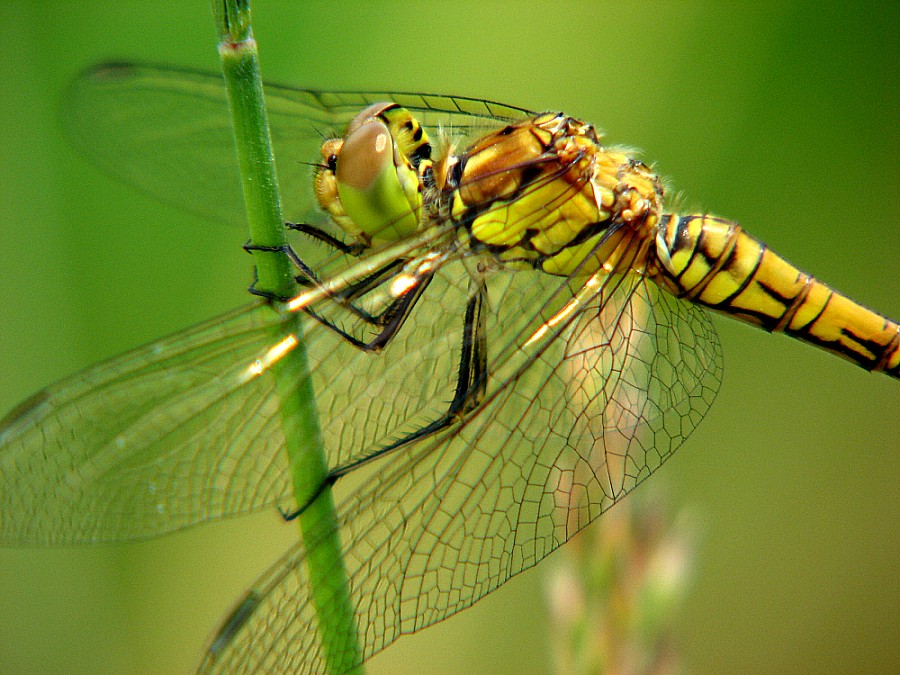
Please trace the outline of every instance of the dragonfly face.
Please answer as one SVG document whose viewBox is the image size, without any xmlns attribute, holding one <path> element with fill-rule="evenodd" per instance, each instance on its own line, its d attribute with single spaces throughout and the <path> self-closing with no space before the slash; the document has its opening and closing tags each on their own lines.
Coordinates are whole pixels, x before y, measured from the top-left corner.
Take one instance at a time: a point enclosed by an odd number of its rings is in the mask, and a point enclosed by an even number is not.
<svg viewBox="0 0 900 675">
<path fill-rule="evenodd" d="M 345 232 L 367 247 L 374 242 L 396 241 L 409 236 L 420 228 L 423 197 L 431 170 L 431 146 L 427 134 L 411 114 L 394 103 L 376 103 L 359 113 L 348 125 L 343 138 L 327 140 L 320 149 L 323 162 L 316 170 L 314 181 L 318 203 Z"/>
<path fill-rule="evenodd" d="M 263 367 L 248 377 L 248 366 L 272 360 L 272 330 L 295 324 L 305 334 L 331 481 L 357 470 L 373 474 L 340 504 L 338 525 L 366 658 L 399 637 L 462 610 L 560 545 L 650 476 L 694 430 L 715 398 L 721 375 L 720 344 L 702 305 L 799 337 L 875 370 L 900 375 L 900 331 L 896 323 L 861 307 L 787 264 L 732 223 L 717 218 L 664 213 L 659 180 L 642 162 L 603 145 L 592 127 L 575 119 L 471 99 L 411 94 L 334 93 L 271 87 L 267 92 L 287 210 L 305 239 L 296 246 L 305 293 L 281 315 L 260 302 L 123 355 L 49 387 L 0 421 L 0 541 L 22 543 L 119 541 L 159 535 L 209 520 L 292 503 L 275 386 Z M 71 122 L 96 160 L 152 193 L 197 211 L 229 218 L 240 209 L 227 109 L 218 77 L 149 67 L 103 67 L 76 82 Z M 213 644 L 206 668 L 228 670 L 319 672 L 324 668 L 306 581 L 307 545 L 300 541 L 256 583 Z M 174 167 L 227 186 L 213 192 L 170 170 Z M 300 162 L 321 156 L 313 181 Z M 167 119 L 162 111 L 179 111 L 184 123 Z"/>
</svg>

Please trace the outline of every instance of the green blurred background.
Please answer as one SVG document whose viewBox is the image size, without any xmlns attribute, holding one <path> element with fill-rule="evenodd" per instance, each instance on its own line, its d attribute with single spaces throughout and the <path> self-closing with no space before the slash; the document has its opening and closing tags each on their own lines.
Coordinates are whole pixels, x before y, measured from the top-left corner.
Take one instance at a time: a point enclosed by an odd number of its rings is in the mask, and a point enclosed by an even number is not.
<svg viewBox="0 0 900 675">
<path fill-rule="evenodd" d="M 267 79 L 311 87 L 419 90 L 492 98 L 538 109 L 562 109 L 605 128 L 610 141 L 639 147 L 686 197 L 684 205 L 736 219 L 788 258 L 863 303 L 900 317 L 899 12 L 897 2 L 835 3 L 610 2 L 574 4 L 537 2 L 307 3 L 258 0 L 254 25 Z M 726 356 L 726 378 L 718 400 L 693 438 L 641 490 L 667 490 L 674 509 L 689 511 L 700 533 L 694 581 L 678 621 L 678 643 L 685 670 L 699 673 L 896 672 L 900 666 L 899 391 L 896 382 L 866 373 L 823 353 L 722 319 L 718 321 Z M 80 69 L 106 58 L 158 61 L 213 70 L 218 67 L 209 8 L 204 2 L 152 3 L 5 2 L 0 13 L 3 40 L 0 171 L 0 410 L 5 410 L 56 378 L 245 302 L 251 261 L 239 248 L 247 234 L 173 210 L 114 182 L 80 158 L 59 132 L 58 109 L 65 85 Z M 213 628 L 247 585 L 285 550 L 295 533 L 273 513 L 264 513 L 144 543 L 67 549 L 0 550 L 0 673 L 183 673 L 193 669 Z M 544 590 L 552 558 L 459 616 L 396 644 L 372 662 L 371 673 L 545 673 L 549 666 Z"/>
</svg>

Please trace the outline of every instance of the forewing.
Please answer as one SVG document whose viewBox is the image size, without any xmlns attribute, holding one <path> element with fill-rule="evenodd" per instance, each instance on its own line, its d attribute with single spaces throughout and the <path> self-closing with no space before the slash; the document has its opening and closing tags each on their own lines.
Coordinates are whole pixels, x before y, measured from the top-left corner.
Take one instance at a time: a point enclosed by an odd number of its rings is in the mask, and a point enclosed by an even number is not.
<svg viewBox="0 0 900 675">
<path fill-rule="evenodd" d="M 244 223 L 244 210 L 231 123 L 221 75 L 139 64 L 114 63 L 98 66 L 82 75 L 72 84 L 63 107 L 64 121 L 72 137 L 89 158 L 113 175 L 163 201 L 215 219 Z M 348 121 L 364 108 L 378 101 L 395 101 L 413 111 L 433 136 L 439 127 L 451 134 L 469 137 L 528 114 L 524 109 L 477 99 L 397 92 L 328 92 L 266 84 L 265 93 L 285 218 L 291 221 L 323 220 L 314 207 L 311 163 L 321 162 L 319 150 L 324 139 L 341 136 Z"/>
<path fill-rule="evenodd" d="M 611 283 L 576 316 L 542 340 L 531 341 L 529 332 L 502 338 L 490 373 L 496 380 L 482 406 L 458 426 L 383 458 L 361 479 L 340 507 L 340 532 L 364 654 L 366 659 L 402 634 L 413 632 L 467 607 L 523 569 L 532 566 L 633 489 L 665 461 L 702 419 L 716 394 L 721 374 L 721 354 L 715 331 L 702 311 L 663 293 L 636 274 Z M 325 667 L 316 629 L 320 620 L 309 601 L 305 544 L 299 543 L 270 570 L 249 593 L 208 654 L 202 670 L 213 672 L 322 672 Z M 543 309 L 532 314 L 526 299 L 508 310 L 542 320 Z M 497 299 L 510 303 L 521 289 L 511 284 Z M 316 535 L 307 538 L 314 548 Z"/>
</svg>

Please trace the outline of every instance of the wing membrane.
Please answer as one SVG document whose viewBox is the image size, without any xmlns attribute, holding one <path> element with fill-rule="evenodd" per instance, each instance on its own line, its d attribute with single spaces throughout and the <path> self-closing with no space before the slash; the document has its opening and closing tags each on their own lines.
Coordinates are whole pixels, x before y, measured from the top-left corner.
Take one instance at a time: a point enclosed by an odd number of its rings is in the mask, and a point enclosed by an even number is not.
<svg viewBox="0 0 900 675">
<path fill-rule="evenodd" d="M 279 318 L 265 306 L 253 305 L 109 360 L 51 386 L 6 417 L 0 426 L 0 540 L 9 543 L 58 543 L 139 538 L 178 529 L 199 521 L 254 509 L 286 496 L 279 463 L 275 461 L 280 448 L 278 426 L 272 423 L 276 402 L 269 378 L 261 378 L 237 390 L 228 375 L 242 362 L 248 363 L 272 337 Z"/>
<path fill-rule="evenodd" d="M 528 364 L 495 364 L 495 371 L 508 373 L 478 411 L 459 426 L 405 449 L 375 466 L 340 506 L 341 538 L 366 659 L 404 633 L 413 632 L 465 608 L 515 574 L 536 563 L 642 482 L 681 444 L 710 407 L 720 382 L 720 351 L 715 332 L 705 315 L 686 303 L 664 295 L 637 275 L 603 293 L 554 339 L 526 359 Z M 314 627 L 319 620 L 309 603 L 305 565 L 307 546 L 300 542 L 259 581 L 248 596 L 248 609 L 207 657 L 203 670 L 211 672 L 290 671 L 320 673 L 325 666 Z"/>
<path fill-rule="evenodd" d="M 123 63 L 98 66 L 73 82 L 63 112 L 68 131 L 85 154 L 112 175 L 168 203 L 186 208 L 194 213 L 229 222 L 244 223 L 244 210 L 230 117 L 221 76 L 194 71 Z M 319 148 L 324 139 L 342 135 L 346 123 L 362 109 L 378 101 L 395 101 L 413 111 L 432 135 L 440 127 L 447 133 L 468 137 L 529 114 L 523 109 L 479 99 L 399 92 L 328 92 L 266 84 L 265 94 L 285 216 L 289 221 L 322 221 L 314 207 L 309 163 L 319 161 Z"/>
<path fill-rule="evenodd" d="M 278 503 L 288 510 L 295 508 L 275 392 L 270 375 L 247 378 L 247 369 L 287 330 L 305 332 L 329 466 L 335 467 L 368 454 L 440 416 L 451 398 L 463 316 L 452 307 L 434 309 L 383 359 L 351 347 L 335 333 L 307 317 L 284 317 L 257 303 L 114 358 L 61 381 L 32 397 L 0 421 L 0 541 L 10 544 L 115 541 L 145 538 Z M 458 301 L 446 279 L 441 287 L 448 303 Z"/>
<path fill-rule="evenodd" d="M 0 540 L 9 543 L 65 543 L 140 539 L 278 503 L 288 510 L 294 507 L 273 387 L 269 376 L 246 379 L 246 368 L 278 339 L 279 330 L 301 330 L 305 335 L 328 463 L 332 469 L 369 456 L 440 417 L 451 403 L 459 359 L 468 286 L 462 261 L 456 261 L 439 271 L 414 317 L 385 352 L 376 356 L 351 347 L 331 330 L 306 317 L 296 324 L 263 305 L 252 305 L 94 366 L 44 390 L 0 421 Z M 546 278 L 541 285 L 528 284 L 527 275 L 503 275 L 510 286 L 493 296 L 503 310 L 492 322 L 493 330 L 501 323 L 510 339 L 519 339 L 537 318 L 512 311 L 511 297 L 538 303 L 554 296 Z"/>
</svg>

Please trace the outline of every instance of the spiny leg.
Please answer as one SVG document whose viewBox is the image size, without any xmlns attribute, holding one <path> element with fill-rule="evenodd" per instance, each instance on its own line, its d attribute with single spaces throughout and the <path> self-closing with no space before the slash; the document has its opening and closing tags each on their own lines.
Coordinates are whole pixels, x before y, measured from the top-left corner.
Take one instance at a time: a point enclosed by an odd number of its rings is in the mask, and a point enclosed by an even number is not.
<svg viewBox="0 0 900 675">
<path fill-rule="evenodd" d="M 382 328 L 370 341 L 361 340 L 345 331 L 309 308 L 305 309 L 308 315 L 315 319 L 354 346 L 364 351 L 371 352 L 379 352 L 387 346 L 403 325 L 432 279 L 434 274 L 427 274 L 415 279 L 411 286 L 402 294 L 393 300 L 386 309 L 376 315 L 371 315 L 360 309 L 358 316 L 371 325 Z M 353 305 L 341 303 L 345 307 Z"/>
<path fill-rule="evenodd" d="M 486 322 L 487 306 L 486 287 L 483 280 L 479 280 L 477 286 L 466 307 L 457 380 L 454 395 L 445 413 L 435 420 L 418 430 L 413 432 L 368 456 L 332 470 L 328 474 L 332 481 L 369 462 L 410 443 L 429 436 L 449 426 L 462 416 L 478 407 L 483 399 L 486 391 L 488 376 Z"/>
<path fill-rule="evenodd" d="M 445 413 L 427 425 L 386 446 L 367 456 L 330 470 L 324 481 L 305 503 L 293 512 L 281 514 L 287 520 L 292 520 L 305 511 L 322 493 L 326 488 L 334 485 L 338 479 L 358 468 L 411 443 L 428 437 L 450 426 L 457 420 L 480 405 L 486 392 L 488 376 L 486 323 L 487 295 L 484 280 L 479 280 L 475 291 L 466 306 L 457 381 L 454 395 Z"/>
<path fill-rule="evenodd" d="M 392 331 L 391 326 L 397 321 L 398 315 L 410 310 L 416 300 L 405 297 L 413 294 L 408 291 L 402 296 L 397 298 L 383 311 L 375 315 L 356 305 L 354 301 L 381 285 L 408 261 L 400 258 L 376 270 L 340 293 L 333 293 L 328 296 L 367 324 L 387 329 L 369 343 L 358 340 L 310 309 L 305 310 L 308 314 L 356 346 L 368 350 L 383 348 L 406 318 L 404 317 Z M 363 243 L 347 244 L 319 228 L 306 223 L 288 223 L 284 225 L 289 229 L 303 233 L 314 238 L 340 253 L 358 257 L 369 247 Z M 255 250 L 285 253 L 301 274 L 295 278 L 301 286 L 320 288 L 322 284 L 317 275 L 288 244 L 276 247 L 257 246 L 248 242 L 243 248 L 249 252 Z M 256 290 L 254 281 L 249 292 L 272 300 L 287 301 Z M 430 278 L 423 283 L 420 278 L 411 290 L 421 294 Z"/>
<path fill-rule="evenodd" d="M 307 223 L 297 223 L 285 222 L 285 228 L 305 234 L 324 243 L 334 249 L 346 254 L 357 257 L 370 246 L 367 243 L 359 242 L 352 244 L 347 244 L 319 228 Z"/>
<path fill-rule="evenodd" d="M 243 249 L 249 253 L 256 251 L 265 252 L 282 253 L 286 255 L 292 263 L 304 273 L 314 279 L 315 275 L 297 255 L 289 245 L 285 244 L 277 246 L 256 245 L 249 241 L 243 245 Z M 287 302 L 291 298 L 280 297 L 270 292 L 258 290 L 256 286 L 258 279 L 256 276 L 256 270 L 254 267 L 254 279 L 247 291 L 252 294 L 265 299 L 271 302 Z"/>
</svg>

